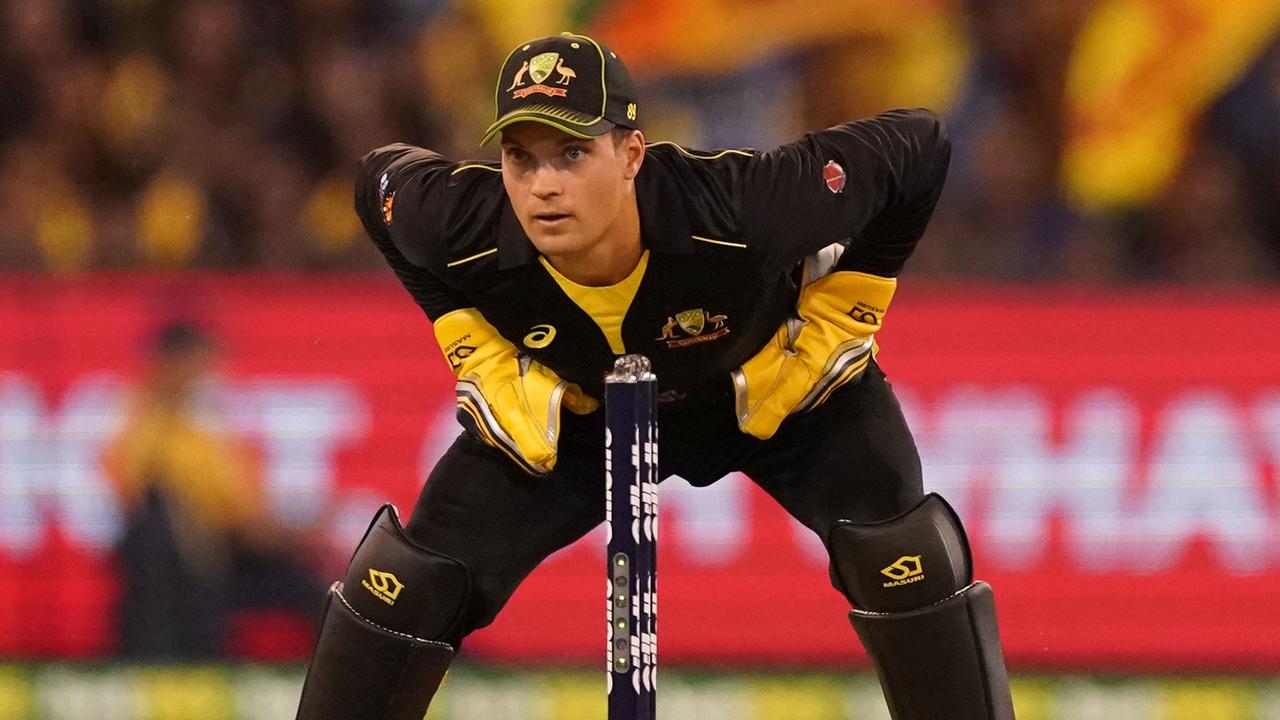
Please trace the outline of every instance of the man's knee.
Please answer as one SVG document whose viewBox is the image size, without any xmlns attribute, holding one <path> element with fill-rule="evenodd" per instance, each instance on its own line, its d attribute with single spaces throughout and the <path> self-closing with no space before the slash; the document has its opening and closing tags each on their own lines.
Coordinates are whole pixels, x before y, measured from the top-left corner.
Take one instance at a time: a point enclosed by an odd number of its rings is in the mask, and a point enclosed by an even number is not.
<svg viewBox="0 0 1280 720">
<path fill-rule="evenodd" d="M 442 559 L 446 559 L 466 569 L 465 583 L 451 582 L 441 589 L 443 594 L 428 612 L 429 617 L 439 618 L 443 634 L 439 639 L 457 647 L 467 635 L 492 623 L 520 583 L 536 563 L 520 552 L 522 546 L 518 543 L 510 544 L 481 539 L 473 533 L 462 532 L 456 526 L 444 527 L 420 516 L 416 513 L 405 525 L 404 533 L 408 542 Z M 452 617 L 453 623 L 445 622 Z"/>
<path fill-rule="evenodd" d="M 991 589 L 983 582 L 974 583 L 969 545 L 958 517 L 942 498 L 932 493 L 911 510 L 883 522 L 858 524 L 841 521 L 827 535 L 833 581 L 854 606 L 850 620 L 876 668 L 892 716 L 904 720 L 931 720 L 942 717 L 981 720 L 1012 720 L 1014 715 Z"/>
<path fill-rule="evenodd" d="M 455 634 L 465 612 L 471 583 L 468 569 L 457 560 L 416 545 L 406 537 L 392 506 L 386 505 L 378 512 L 354 555 L 342 581 L 333 584 L 296 716 L 301 720 L 346 720 L 350 718 L 376 718 L 380 720 L 419 720 L 426 711 L 456 652 Z"/>
<path fill-rule="evenodd" d="M 378 513 L 354 554 L 342 581 L 341 590 L 345 601 L 352 610 L 371 623 L 390 630 L 423 639 L 452 642 L 467 610 L 472 583 L 470 570 L 459 560 L 420 546 L 407 537 L 392 507 L 387 505 Z"/>
<path fill-rule="evenodd" d="M 872 523 L 839 522 L 829 531 L 826 540 L 831 562 L 830 570 L 833 583 L 850 601 L 854 607 L 871 612 L 901 612 L 917 609 L 944 600 L 973 583 L 972 562 L 968 542 L 961 524 L 953 509 L 938 495 L 930 494 L 910 511 L 884 521 Z"/>
</svg>

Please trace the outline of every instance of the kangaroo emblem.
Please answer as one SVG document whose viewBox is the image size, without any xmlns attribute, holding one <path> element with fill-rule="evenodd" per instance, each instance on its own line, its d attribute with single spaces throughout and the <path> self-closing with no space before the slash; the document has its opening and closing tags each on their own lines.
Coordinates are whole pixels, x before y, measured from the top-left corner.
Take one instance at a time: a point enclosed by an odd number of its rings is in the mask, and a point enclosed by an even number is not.
<svg viewBox="0 0 1280 720">
<path fill-rule="evenodd" d="M 563 58 L 559 58 L 555 70 L 560 76 L 555 84 L 568 85 L 571 80 L 576 79 L 576 72 L 570 68 L 564 66 Z"/>
<path fill-rule="evenodd" d="M 530 67 L 528 61 L 524 61 L 522 65 L 515 75 L 512 85 L 506 91 L 510 91 L 522 85 L 524 80 L 524 76 Z"/>
<path fill-rule="evenodd" d="M 661 336 L 656 340 L 666 340 L 674 337 L 674 331 L 677 323 L 674 317 L 668 316 L 666 324 L 663 327 Z"/>
</svg>

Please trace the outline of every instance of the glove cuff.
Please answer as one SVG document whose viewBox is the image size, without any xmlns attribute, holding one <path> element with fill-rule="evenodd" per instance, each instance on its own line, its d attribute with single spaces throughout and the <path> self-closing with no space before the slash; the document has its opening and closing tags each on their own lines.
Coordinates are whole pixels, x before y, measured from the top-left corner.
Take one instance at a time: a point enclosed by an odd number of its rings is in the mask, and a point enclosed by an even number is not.
<svg viewBox="0 0 1280 720">
<path fill-rule="evenodd" d="M 848 316 L 863 327 L 865 333 L 870 334 L 879 330 L 897 287 L 897 279 L 855 271 L 838 271 L 819 278 L 803 289 L 797 310 L 806 318 L 828 314 L 834 311 Z"/>
<path fill-rule="evenodd" d="M 880 327 L 897 285 L 898 280 L 855 271 L 840 271 L 826 275 L 803 287 L 795 312 L 802 319 L 797 334 L 792 320 L 783 326 L 766 346 L 731 374 L 735 393 L 735 407 L 741 431 L 762 439 L 770 439 L 785 418 L 821 405 L 833 392 L 861 375 L 877 352 L 874 336 Z"/>
<path fill-rule="evenodd" d="M 442 315 L 433 322 L 433 330 L 439 346 L 455 377 L 461 375 L 465 368 L 507 350 L 514 350 L 515 346 L 499 334 L 496 328 L 475 308 L 462 308 Z"/>
</svg>

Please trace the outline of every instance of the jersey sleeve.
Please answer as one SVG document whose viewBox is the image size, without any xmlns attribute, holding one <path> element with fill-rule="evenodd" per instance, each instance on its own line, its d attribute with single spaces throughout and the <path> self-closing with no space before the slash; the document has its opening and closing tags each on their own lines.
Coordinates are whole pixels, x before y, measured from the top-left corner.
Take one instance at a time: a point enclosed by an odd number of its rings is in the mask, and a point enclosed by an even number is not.
<svg viewBox="0 0 1280 720">
<path fill-rule="evenodd" d="M 377 149 L 361 159 L 355 185 L 355 208 L 366 232 L 415 301 L 432 320 L 452 310 L 473 305 L 464 294 L 448 285 L 442 280 L 446 242 L 445 218 L 445 188 L 452 164 L 433 151 L 402 144 L 396 144 Z"/>
<path fill-rule="evenodd" d="M 950 160 L 950 141 L 941 117 L 925 109 L 889 111 L 878 116 L 811 133 L 801 140 L 751 157 L 743 168 L 737 200 L 747 244 L 766 266 L 785 268 L 833 243 L 849 243 L 840 267 L 890 277 L 898 275 L 922 235 L 940 195 Z"/>
</svg>

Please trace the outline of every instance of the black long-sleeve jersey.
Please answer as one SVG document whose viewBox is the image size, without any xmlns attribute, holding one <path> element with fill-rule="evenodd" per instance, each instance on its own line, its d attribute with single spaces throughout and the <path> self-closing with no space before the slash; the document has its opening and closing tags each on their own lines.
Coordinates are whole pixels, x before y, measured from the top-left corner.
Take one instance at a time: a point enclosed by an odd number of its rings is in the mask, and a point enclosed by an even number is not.
<svg viewBox="0 0 1280 720">
<path fill-rule="evenodd" d="M 525 235 L 506 196 L 498 163 L 451 162 L 430 151 L 398 143 L 374 151 L 361 160 L 356 187 L 356 208 L 366 229 L 408 291 L 432 320 L 456 308 L 475 307 L 517 348 L 595 397 L 602 397 L 602 380 L 618 354 L 641 353 L 651 360 L 666 410 L 693 408 L 731 393 L 730 372 L 765 346 L 793 309 L 798 294 L 794 268 L 807 256 L 835 243 L 846 246 L 837 268 L 896 277 L 924 231 L 940 194 L 950 157 L 950 142 L 941 120 L 930 111 L 898 110 L 814 133 L 770 151 L 737 150 L 693 151 L 665 142 L 651 144 L 635 182 L 645 256 L 628 280 L 606 289 L 579 287 L 554 271 Z"/>
</svg>

